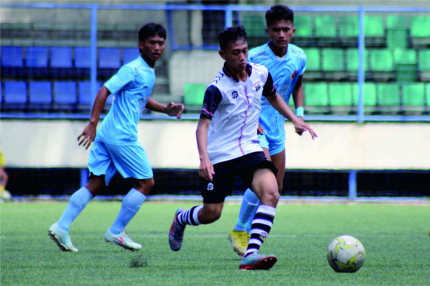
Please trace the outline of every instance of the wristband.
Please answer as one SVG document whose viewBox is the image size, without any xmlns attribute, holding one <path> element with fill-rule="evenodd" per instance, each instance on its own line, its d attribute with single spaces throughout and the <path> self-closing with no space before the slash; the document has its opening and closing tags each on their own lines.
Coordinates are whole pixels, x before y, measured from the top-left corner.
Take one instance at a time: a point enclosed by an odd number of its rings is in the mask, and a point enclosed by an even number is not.
<svg viewBox="0 0 430 286">
<path fill-rule="evenodd" d="M 296 115 L 297 117 L 302 116 L 300 117 L 304 118 L 304 108 L 300 106 L 301 107 L 297 107 L 296 110 Z"/>
</svg>

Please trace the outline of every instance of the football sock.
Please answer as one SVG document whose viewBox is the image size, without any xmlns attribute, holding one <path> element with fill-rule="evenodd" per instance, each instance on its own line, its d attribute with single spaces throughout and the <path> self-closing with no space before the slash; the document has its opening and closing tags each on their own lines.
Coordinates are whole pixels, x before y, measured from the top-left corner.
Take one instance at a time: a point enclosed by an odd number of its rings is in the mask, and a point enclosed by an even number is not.
<svg viewBox="0 0 430 286">
<path fill-rule="evenodd" d="M 234 230 L 239 231 L 245 231 L 249 232 L 252 222 L 252 220 L 257 209 L 260 203 L 260 201 L 256 194 L 248 188 L 245 192 L 242 201 L 238 219 L 234 228 Z"/>
<path fill-rule="evenodd" d="M 177 215 L 178 223 L 183 226 L 188 225 L 186 224 L 196 226 L 200 224 L 199 220 L 198 219 L 198 215 L 199 211 L 204 207 L 202 206 L 195 206 L 190 209 L 186 211 L 181 212 Z"/>
<path fill-rule="evenodd" d="M 277 208 L 266 205 L 260 205 L 255 215 L 252 225 L 248 247 L 244 257 L 254 252 L 258 252 L 261 245 L 264 241 L 272 228 L 275 215 Z"/>
<path fill-rule="evenodd" d="M 115 221 L 111 227 L 110 232 L 114 235 L 118 235 L 122 231 L 123 231 L 132 218 L 136 215 L 146 198 L 147 197 L 135 189 L 133 187 L 124 198 L 122 204 L 120 211 Z"/>
<path fill-rule="evenodd" d="M 72 195 L 67 206 L 58 222 L 57 223 L 60 229 L 64 231 L 68 232 L 70 226 L 74 219 L 81 213 L 88 203 L 93 197 L 87 188 L 82 187 Z"/>
</svg>

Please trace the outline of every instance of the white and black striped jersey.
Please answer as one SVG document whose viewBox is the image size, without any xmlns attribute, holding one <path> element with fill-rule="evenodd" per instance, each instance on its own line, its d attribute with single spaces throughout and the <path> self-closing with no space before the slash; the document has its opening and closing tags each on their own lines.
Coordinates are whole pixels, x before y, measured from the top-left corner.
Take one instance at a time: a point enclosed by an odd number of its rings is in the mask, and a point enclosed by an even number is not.
<svg viewBox="0 0 430 286">
<path fill-rule="evenodd" d="M 261 100 L 262 96 L 273 96 L 276 92 L 272 78 L 266 67 L 258 64 L 248 63 L 247 70 L 248 76 L 245 82 L 241 82 L 234 76 L 229 73 L 225 65 L 208 87 L 205 93 L 201 115 L 208 117 L 211 121 L 208 133 L 208 143 L 207 150 L 212 164 L 228 161 L 250 153 L 262 151 L 257 135 L 258 122 L 261 109 Z"/>
</svg>

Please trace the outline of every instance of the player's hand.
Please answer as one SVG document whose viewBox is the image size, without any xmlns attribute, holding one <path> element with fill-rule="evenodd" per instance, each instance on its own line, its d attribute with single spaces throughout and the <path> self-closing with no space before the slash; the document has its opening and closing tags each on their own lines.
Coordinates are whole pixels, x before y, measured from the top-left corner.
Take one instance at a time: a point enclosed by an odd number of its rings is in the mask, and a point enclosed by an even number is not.
<svg viewBox="0 0 430 286">
<path fill-rule="evenodd" d="M 82 133 L 78 136 L 77 140 L 80 141 L 78 145 L 82 145 L 87 150 L 90 146 L 93 141 L 94 141 L 96 134 L 96 127 L 93 123 L 89 123 L 84 129 Z"/>
<path fill-rule="evenodd" d="M 304 133 L 302 132 L 309 131 L 312 138 L 313 139 L 316 137 L 318 137 L 314 130 L 311 128 L 309 124 L 305 123 L 300 120 L 299 120 L 294 123 L 295 131 L 295 132 L 299 134 L 299 132 Z"/>
<path fill-rule="evenodd" d="M 184 105 L 182 104 L 176 104 L 172 102 L 170 102 L 166 107 L 166 113 L 170 116 L 176 116 L 179 120 L 181 117 L 182 112 L 183 114 L 184 109 Z"/>
<path fill-rule="evenodd" d="M 199 174 L 203 179 L 211 181 L 213 180 L 213 175 L 215 174 L 213 165 L 212 164 L 209 158 L 203 158 L 201 161 L 199 168 Z"/>
<path fill-rule="evenodd" d="M 263 134 L 265 131 L 261 125 L 260 124 L 259 122 L 257 130 L 257 134 Z"/>
<path fill-rule="evenodd" d="M 296 127 L 295 131 L 297 134 L 301 136 L 306 130 L 304 129 L 297 129 Z M 299 116 L 297 118 L 299 122 L 304 123 L 303 117 Z"/>
</svg>

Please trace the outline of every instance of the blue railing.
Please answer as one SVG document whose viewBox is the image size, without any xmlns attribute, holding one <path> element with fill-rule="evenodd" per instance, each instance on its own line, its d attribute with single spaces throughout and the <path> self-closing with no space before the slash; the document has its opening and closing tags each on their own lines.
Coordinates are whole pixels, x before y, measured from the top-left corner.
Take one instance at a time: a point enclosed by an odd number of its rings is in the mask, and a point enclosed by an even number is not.
<svg viewBox="0 0 430 286">
<path fill-rule="evenodd" d="M 167 16 L 169 35 L 175 35 L 174 27 L 171 15 L 171 11 L 199 11 L 204 10 L 225 12 L 225 26 L 233 26 L 233 12 L 265 12 L 270 7 L 264 6 L 243 6 L 237 5 L 215 6 L 193 5 L 109 5 L 87 4 L 3 4 L 0 3 L 0 7 L 7 8 L 23 8 L 46 9 L 85 9 L 91 11 L 91 34 L 90 38 L 91 54 L 91 66 L 90 71 L 91 93 L 94 100 L 97 90 L 97 10 L 157 10 L 166 11 Z M 365 77 L 364 64 L 364 52 L 365 48 L 364 37 L 364 18 L 365 12 L 411 12 L 415 13 L 430 12 L 430 7 L 339 7 L 290 7 L 297 12 L 351 12 L 358 13 L 359 17 L 359 34 L 358 38 L 359 62 L 359 67 L 357 81 L 359 88 L 359 96 L 356 115 L 344 116 L 326 115 L 328 116 L 307 116 L 307 121 L 341 121 L 362 123 L 366 121 L 397 121 L 401 122 L 412 121 L 430 122 L 430 116 L 423 115 L 417 116 L 367 116 L 364 114 L 363 101 L 363 86 Z M 67 118 L 74 119 L 87 118 L 89 115 L 69 114 L 0 114 L 0 118 Z M 194 49 L 190 46 L 180 46 L 175 44 L 174 36 L 170 38 L 172 50 L 189 49 Z M 149 119 L 166 119 L 169 117 L 149 115 L 143 115 L 142 118 Z M 201 49 L 218 49 L 218 47 L 210 46 L 202 46 Z M 199 115 L 188 115 L 186 119 L 197 119 Z"/>
</svg>

